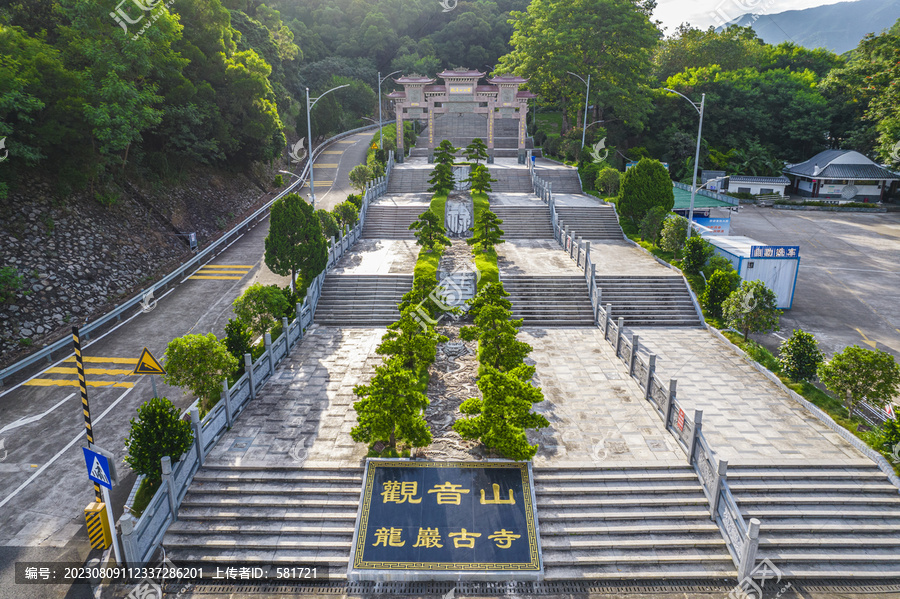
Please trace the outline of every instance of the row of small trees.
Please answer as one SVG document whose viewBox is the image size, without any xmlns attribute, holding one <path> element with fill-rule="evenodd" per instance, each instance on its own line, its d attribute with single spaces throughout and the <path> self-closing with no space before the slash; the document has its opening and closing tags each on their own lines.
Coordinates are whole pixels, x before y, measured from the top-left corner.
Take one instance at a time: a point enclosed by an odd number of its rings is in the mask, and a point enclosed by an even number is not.
<svg viewBox="0 0 900 599">
<path fill-rule="evenodd" d="M 828 390 L 843 402 L 850 415 L 863 400 L 881 408 L 900 392 L 900 367 L 889 353 L 875 349 L 871 350 L 852 345 L 835 354 L 827 362 L 814 336 L 801 330 L 794 330 L 792 336 L 781 343 L 778 354 L 778 366 L 784 375 L 796 382 L 820 380 Z M 695 236 L 687 240 L 683 252 L 682 269 L 689 274 L 706 273 L 707 284 L 699 300 L 709 316 L 724 319 L 726 325 L 741 332 L 746 342 L 750 333 L 761 333 L 779 329 L 781 311 L 777 309 L 777 296 L 761 281 L 743 281 L 726 258 L 713 255 L 713 248 L 706 240 Z"/>
<path fill-rule="evenodd" d="M 469 313 L 473 318 L 474 325 L 461 328 L 461 337 L 467 341 L 477 340 L 479 365 L 477 385 L 482 394 L 482 398 L 470 398 L 461 404 L 460 411 L 467 416 L 456 421 L 452 428 L 464 438 L 477 440 L 512 460 L 528 460 L 534 456 L 539 446 L 527 442 L 526 430 L 546 427 L 550 425 L 545 417 L 531 411 L 532 405 L 544 400 L 542 390 L 531 384 L 536 368 L 525 364 L 524 359 L 532 350 L 531 345 L 516 339 L 523 320 L 512 318 L 511 304 L 502 283 L 486 283 L 470 303 Z"/>
<path fill-rule="evenodd" d="M 440 144 L 436 147 L 433 160 L 435 165 L 429 180 L 430 186 L 429 191 L 440 193 L 445 193 L 453 189 L 455 181 L 453 170 L 455 155 L 459 150 L 448 140 L 442 140 Z M 463 151 L 463 155 L 473 164 L 467 180 L 473 193 L 486 193 L 492 190 L 490 183 L 497 181 L 490 176 L 489 168 L 479 162 L 488 158 L 487 147 L 483 140 L 476 137 Z"/>
</svg>

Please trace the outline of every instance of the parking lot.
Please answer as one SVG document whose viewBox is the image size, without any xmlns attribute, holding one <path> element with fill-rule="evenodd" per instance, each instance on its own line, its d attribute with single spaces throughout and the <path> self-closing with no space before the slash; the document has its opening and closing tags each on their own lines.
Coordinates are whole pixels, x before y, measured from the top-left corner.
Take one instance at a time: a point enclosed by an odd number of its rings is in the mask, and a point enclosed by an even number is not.
<svg viewBox="0 0 900 599">
<path fill-rule="evenodd" d="M 738 212 L 721 211 L 723 216 L 732 215 L 730 235 L 743 235 L 769 245 L 799 245 L 801 260 L 793 307 L 781 316 L 781 332 L 758 339 L 769 348 L 774 348 L 796 328 L 813 333 L 828 356 L 850 345 L 885 350 L 900 359 L 900 212 L 878 214 L 813 211 L 792 211 L 743 205 Z"/>
</svg>

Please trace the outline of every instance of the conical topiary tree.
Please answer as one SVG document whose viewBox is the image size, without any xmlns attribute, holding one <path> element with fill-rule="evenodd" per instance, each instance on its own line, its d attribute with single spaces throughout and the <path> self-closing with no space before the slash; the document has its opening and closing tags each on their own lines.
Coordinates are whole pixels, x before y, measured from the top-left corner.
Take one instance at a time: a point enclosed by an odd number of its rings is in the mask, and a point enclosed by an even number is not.
<svg viewBox="0 0 900 599">
<path fill-rule="evenodd" d="M 502 238 L 504 231 L 498 226 L 504 222 L 495 215 L 491 210 L 484 210 L 479 215 L 474 226 L 474 234 L 472 238 L 467 239 L 466 243 L 470 245 L 477 245 L 481 251 L 486 252 L 493 250 L 496 245 L 505 242 Z"/>
<path fill-rule="evenodd" d="M 419 218 L 410 225 L 407 229 L 415 231 L 415 236 L 419 245 L 429 253 L 436 248 L 453 245 L 451 241 L 446 235 L 446 231 L 439 218 L 432 210 L 427 210 L 421 214 Z"/>
</svg>

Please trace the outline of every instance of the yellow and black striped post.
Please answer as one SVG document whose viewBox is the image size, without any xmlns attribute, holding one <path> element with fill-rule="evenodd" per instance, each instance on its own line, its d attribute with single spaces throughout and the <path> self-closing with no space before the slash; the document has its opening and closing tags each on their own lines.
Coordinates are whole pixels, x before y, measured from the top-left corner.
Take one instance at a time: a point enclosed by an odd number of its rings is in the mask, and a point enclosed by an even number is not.
<svg viewBox="0 0 900 599">
<path fill-rule="evenodd" d="M 103 503 L 90 503 L 85 510 L 86 523 L 89 540 L 92 548 L 99 549 L 105 549 L 111 545 L 111 532 L 108 519 L 107 512 Z"/>
<path fill-rule="evenodd" d="M 94 441 L 89 404 L 88 399 L 83 360 L 81 349 L 79 331 L 78 327 L 72 327 L 74 351 L 77 371 L 79 379 L 84 419 L 85 423 L 86 435 L 89 447 L 94 445 Z M 103 499 L 99 485 L 94 483 L 95 498 L 97 503 L 102 503 Z"/>
</svg>

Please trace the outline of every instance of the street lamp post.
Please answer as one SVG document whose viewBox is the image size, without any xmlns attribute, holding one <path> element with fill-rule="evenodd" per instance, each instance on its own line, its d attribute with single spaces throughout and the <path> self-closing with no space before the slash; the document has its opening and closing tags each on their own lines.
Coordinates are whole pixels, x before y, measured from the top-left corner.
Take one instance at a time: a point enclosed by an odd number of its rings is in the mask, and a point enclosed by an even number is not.
<svg viewBox="0 0 900 599">
<path fill-rule="evenodd" d="M 575 76 L 581 80 L 582 82 L 586 84 L 586 88 L 585 105 L 583 123 L 583 130 L 581 147 L 583 150 L 585 143 L 585 135 L 587 126 L 586 122 L 588 110 L 589 95 L 590 87 L 590 74 L 588 74 L 586 82 L 582 77 L 574 73 L 567 71 L 568 74 Z"/>
<path fill-rule="evenodd" d="M 382 78 L 379 71 L 378 74 L 378 92 L 379 114 L 379 140 L 380 138 L 379 148 L 383 150 L 384 146 L 383 142 L 382 121 L 382 109 L 381 90 L 381 86 L 384 80 L 393 75 L 402 71 L 398 70 L 387 75 Z"/>
<path fill-rule="evenodd" d="M 666 91 L 677 94 L 689 102 L 697 111 L 699 115 L 699 122 L 694 164 L 692 189 L 687 228 L 687 236 L 689 239 L 693 225 L 692 219 L 693 219 L 694 204 L 697 187 L 697 178 L 703 118 L 705 105 L 705 93 L 701 95 L 701 103 L 698 105 L 683 94 L 674 90 L 668 88 L 664 88 Z"/>
<path fill-rule="evenodd" d="M 309 146 L 309 155 L 310 193 L 311 204 L 315 207 L 314 175 L 313 162 L 313 137 L 311 127 L 311 120 L 310 115 L 312 107 L 324 96 L 333 91 L 350 86 L 346 84 L 330 89 L 314 99 L 311 99 L 308 86 L 306 89 L 307 97 L 307 133 L 310 141 Z"/>
</svg>

